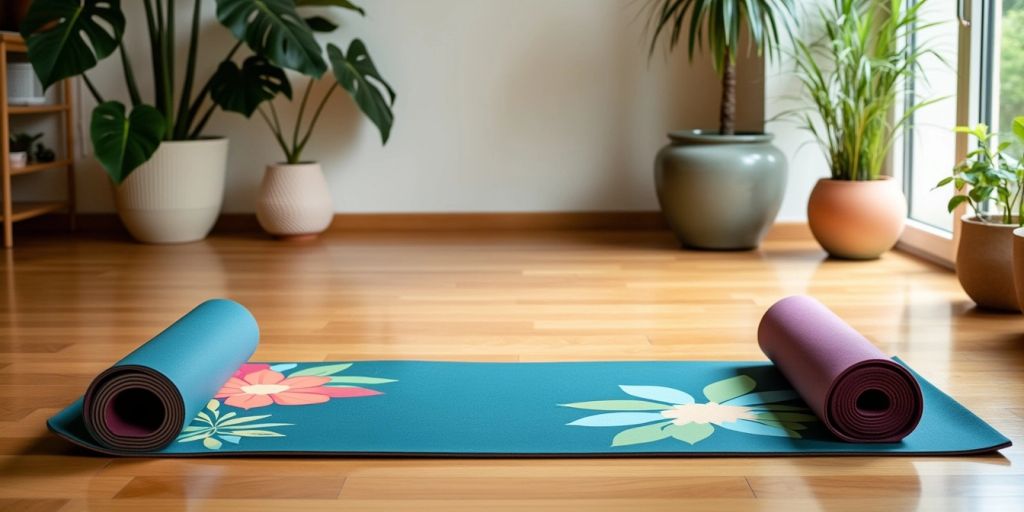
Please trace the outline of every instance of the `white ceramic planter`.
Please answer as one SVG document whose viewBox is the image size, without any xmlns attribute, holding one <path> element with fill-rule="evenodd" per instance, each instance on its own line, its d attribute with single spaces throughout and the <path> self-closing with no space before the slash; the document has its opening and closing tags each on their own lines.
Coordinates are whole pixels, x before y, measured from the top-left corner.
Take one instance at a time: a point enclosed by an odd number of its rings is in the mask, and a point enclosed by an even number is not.
<svg viewBox="0 0 1024 512">
<path fill-rule="evenodd" d="M 300 164 L 275 164 L 267 167 L 260 189 L 256 210 L 258 220 L 263 229 L 270 234 L 281 238 L 294 239 L 305 239 L 314 238 L 322 232 L 330 225 L 334 213 L 327 183 L 319 163 L 302 163 Z"/>
<path fill-rule="evenodd" d="M 228 146 L 228 140 L 223 138 L 188 141 L 164 141 L 149 161 L 133 171 L 121 185 L 115 187 L 115 201 L 121 220 L 133 237 L 142 242 L 151 243 L 182 243 L 196 241 L 205 238 L 218 218 L 223 200 Z"/>
</svg>

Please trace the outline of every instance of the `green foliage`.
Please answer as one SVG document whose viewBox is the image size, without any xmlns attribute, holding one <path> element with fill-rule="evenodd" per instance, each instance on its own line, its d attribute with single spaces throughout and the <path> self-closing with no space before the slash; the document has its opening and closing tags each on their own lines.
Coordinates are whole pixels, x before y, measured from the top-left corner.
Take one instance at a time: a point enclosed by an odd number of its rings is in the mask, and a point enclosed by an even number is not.
<svg viewBox="0 0 1024 512">
<path fill-rule="evenodd" d="M 159 146 L 164 134 L 164 123 L 161 113 L 150 105 L 139 105 L 134 107 L 130 115 L 126 115 L 126 107 L 118 101 L 108 101 L 97 106 L 93 112 L 90 131 L 97 160 L 102 164 L 115 184 L 121 184 L 131 171 L 149 159 Z"/>
<path fill-rule="evenodd" d="M 291 100 L 291 90 L 283 71 L 276 75 L 272 70 L 282 62 L 272 58 L 252 67 L 251 76 L 246 76 L 246 66 L 222 65 L 215 78 L 213 99 L 224 109 L 242 113 L 248 117 L 257 112 L 267 124 L 284 154 L 286 162 L 293 164 L 302 162 L 302 154 L 329 99 L 338 88 L 348 92 L 360 109 L 379 130 L 383 144 L 387 142 L 393 122 L 392 108 L 396 97 L 395 93 L 378 71 L 363 42 L 358 39 L 353 40 L 346 53 L 332 43 L 327 45 L 327 59 L 323 60 L 320 47 L 312 37 L 313 32 L 331 32 L 338 26 L 323 17 L 315 16 L 303 20 L 316 53 L 308 52 L 310 62 L 317 59 L 330 64 L 334 81 L 320 99 L 311 118 L 306 118 L 306 111 L 319 75 L 308 73 L 312 76 L 302 96 L 290 138 L 286 132 L 272 100 L 280 93 Z M 296 0 L 295 6 L 338 7 L 363 14 L 363 9 L 345 0 Z M 242 4 L 249 0 L 219 0 L 228 5 Z M 294 17 L 289 14 L 288 19 L 293 28 L 297 26 L 298 13 Z M 260 20 L 262 15 L 250 13 L 246 19 Z M 244 25 L 245 31 L 254 30 L 251 25 Z M 271 22 L 263 20 L 261 27 Z M 268 108 L 261 107 L 265 101 Z"/>
<path fill-rule="evenodd" d="M 328 57 L 331 63 L 336 80 L 353 98 L 364 113 L 379 129 L 383 144 L 387 142 L 393 122 L 393 115 L 390 107 L 396 99 L 395 92 L 379 73 L 362 40 L 356 39 L 350 44 L 347 54 L 333 44 L 328 44 Z M 382 93 L 382 90 L 386 92 L 387 100 Z"/>
<path fill-rule="evenodd" d="M 21 27 L 21 32 L 27 43 L 30 59 L 36 73 L 45 88 L 61 80 L 79 75 L 92 68 L 101 60 L 115 51 L 120 43 L 125 26 L 125 18 L 121 12 L 119 0 L 36 0 L 31 4 Z"/>
<path fill-rule="evenodd" d="M 967 154 L 965 160 L 954 167 L 953 174 L 941 180 L 935 187 L 939 188 L 952 184 L 956 192 L 947 205 L 950 213 L 966 202 L 980 221 L 987 222 L 994 220 L 1004 224 L 1024 225 L 1024 152 L 1015 158 L 1009 154 L 1013 142 L 1004 141 L 997 144 L 996 135 L 984 124 L 979 124 L 974 127 L 957 127 L 956 131 L 974 137 L 978 142 L 978 147 Z M 1012 132 L 1018 145 L 1024 144 L 1024 117 L 1017 117 L 1013 119 Z"/>
<path fill-rule="evenodd" d="M 723 80 L 722 120 L 721 134 L 731 134 L 731 110 L 735 103 L 735 81 L 733 73 L 741 36 L 744 30 L 748 33 L 750 43 L 760 55 L 766 50 L 770 58 L 777 56 L 780 45 L 780 36 L 791 36 L 795 10 L 793 0 L 653 0 L 648 26 L 653 28 L 649 53 L 654 53 L 660 37 L 664 34 L 668 36 L 670 50 L 674 50 L 684 32 L 688 34 L 688 56 L 691 62 L 696 51 L 706 47 L 710 50 L 713 67 Z"/>
<path fill-rule="evenodd" d="M 906 90 L 923 57 L 936 54 L 919 43 L 925 39 L 919 35 L 935 25 L 919 21 L 918 13 L 928 0 L 915 0 L 909 3 L 902 0 L 833 0 L 832 8 L 820 8 L 819 14 L 825 33 L 823 40 L 811 44 L 796 40 L 795 56 L 798 77 L 805 93 L 812 101 L 813 107 L 792 112 L 814 136 L 826 154 L 833 180 L 877 180 L 899 130 L 911 119 L 913 112 L 937 100 L 921 100 L 895 119 L 892 114 L 901 92 Z M 916 37 L 917 47 L 910 44 L 911 37 Z"/>
<path fill-rule="evenodd" d="M 212 78 L 211 95 L 213 101 L 227 111 L 240 113 L 247 117 L 251 116 L 263 101 L 271 100 L 279 94 L 283 94 L 290 99 L 293 95 L 290 83 L 284 70 L 271 64 L 263 56 L 253 55 L 246 59 L 241 67 L 231 61 L 223 61 Z"/>
<path fill-rule="evenodd" d="M 336 7 L 363 14 L 363 10 L 348 0 L 216 0 L 217 19 L 239 40 L 194 95 L 203 0 L 192 0 L 190 36 L 184 77 L 180 84 L 175 79 L 177 45 L 175 41 L 176 5 L 185 4 L 183 0 L 143 0 L 153 79 L 153 100 L 147 103 L 137 85 L 133 66 L 122 44 L 126 22 L 119 0 L 34 0 L 20 29 L 27 41 L 29 60 L 45 86 L 80 75 L 99 106 L 92 112 L 91 133 L 96 156 L 114 183 L 121 183 L 131 172 L 150 158 L 162 140 L 188 140 L 200 138 L 209 119 L 217 108 L 249 116 L 258 111 L 270 124 L 290 163 L 298 160 L 327 99 L 338 83 L 329 90 L 302 139 L 298 133 L 309 90 L 304 97 L 292 144 L 285 144 L 275 111 L 272 119 L 259 108 L 281 94 L 291 99 L 292 90 L 284 69 L 291 69 L 317 79 L 327 71 L 327 61 L 313 35 L 315 31 L 333 31 L 337 25 L 319 16 L 304 19 L 297 9 L 304 7 Z M 393 92 L 376 71 L 362 43 L 354 42 L 348 57 L 335 62 L 345 66 L 346 88 L 387 140 L 392 122 Z M 120 102 L 107 102 L 85 74 L 101 60 L 118 51 L 132 106 L 130 115 Z M 255 54 L 237 65 L 233 58 L 244 44 Z M 365 79 L 370 78 L 385 88 L 389 95 L 389 102 Z"/>
<path fill-rule="evenodd" d="M 9 152 L 29 152 L 34 142 L 41 138 L 43 134 L 39 133 L 34 135 L 26 133 L 17 133 L 9 136 Z"/>
<path fill-rule="evenodd" d="M 217 18 L 240 40 L 244 40 L 252 51 L 265 57 L 275 65 L 294 70 L 306 75 L 318 78 L 326 71 L 326 63 L 309 27 L 297 11 L 294 0 L 217 0 Z"/>
</svg>

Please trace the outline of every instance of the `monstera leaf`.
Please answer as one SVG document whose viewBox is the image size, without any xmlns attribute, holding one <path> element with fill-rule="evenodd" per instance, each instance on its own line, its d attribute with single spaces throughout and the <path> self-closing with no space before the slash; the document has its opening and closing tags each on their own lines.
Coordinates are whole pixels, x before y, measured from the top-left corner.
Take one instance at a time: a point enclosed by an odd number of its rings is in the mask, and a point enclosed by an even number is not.
<svg viewBox="0 0 1024 512">
<path fill-rule="evenodd" d="M 241 68 L 231 61 L 226 61 L 221 64 L 211 80 L 211 97 L 222 109 L 243 114 L 247 117 L 251 116 L 262 102 L 273 99 L 278 93 L 282 93 L 290 99 L 292 95 L 292 90 L 285 71 L 259 56 L 251 56 L 245 60 Z"/>
<path fill-rule="evenodd" d="M 381 134 L 383 143 L 387 142 L 393 122 L 392 108 L 396 95 L 389 85 L 378 72 L 362 40 L 356 39 L 350 44 L 347 54 L 333 44 L 328 44 L 328 57 L 332 65 L 334 75 L 339 84 L 346 89 L 366 116 L 376 125 Z M 388 98 L 384 97 L 382 90 L 387 93 Z"/>
<path fill-rule="evenodd" d="M 295 0 L 295 5 L 298 7 L 337 7 L 355 11 L 364 16 L 365 12 L 362 8 L 347 0 Z"/>
<path fill-rule="evenodd" d="M 275 65 L 294 70 L 309 76 L 320 78 L 326 70 L 326 64 L 321 54 L 321 48 L 314 39 L 312 30 L 296 10 L 294 0 L 217 0 L 217 16 L 220 22 L 232 32 L 237 39 L 245 41 L 254 53 L 265 56 Z"/>
<path fill-rule="evenodd" d="M 120 7 L 120 0 L 34 0 L 31 5 L 21 26 L 21 32 L 27 43 L 29 59 L 44 88 L 61 80 L 78 75 L 94 67 L 98 62 L 116 50 L 121 40 L 125 27 L 125 19 Z"/>
<path fill-rule="evenodd" d="M 118 101 L 108 101 L 97 106 L 93 111 L 90 131 L 96 157 L 116 184 L 122 183 L 132 171 L 149 159 L 158 147 L 163 137 L 165 124 L 163 117 L 156 108 L 146 105 L 139 105 L 133 108 L 131 114 L 126 116 L 125 106 Z"/>
</svg>

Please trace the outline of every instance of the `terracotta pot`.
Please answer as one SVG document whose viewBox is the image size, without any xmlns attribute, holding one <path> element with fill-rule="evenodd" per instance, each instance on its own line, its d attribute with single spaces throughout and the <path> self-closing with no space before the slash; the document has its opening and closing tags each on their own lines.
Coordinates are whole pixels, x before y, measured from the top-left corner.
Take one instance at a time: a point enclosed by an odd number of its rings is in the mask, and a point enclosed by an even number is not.
<svg viewBox="0 0 1024 512">
<path fill-rule="evenodd" d="M 307 239 L 314 238 L 326 229 L 332 221 L 334 212 L 328 186 L 319 163 L 302 163 L 298 164 L 278 164 L 268 166 L 262 182 L 257 203 L 257 217 L 263 229 L 272 235 L 285 239 Z"/>
<path fill-rule="evenodd" d="M 1013 231 L 1012 254 L 1013 266 L 1012 270 L 1013 274 L 1018 307 L 1024 311 L 1024 228 L 1018 228 Z"/>
<path fill-rule="evenodd" d="M 858 181 L 819 179 L 812 192 L 808 204 L 808 218 L 809 226 L 818 243 L 833 257 L 848 259 L 875 259 L 893 247 L 902 233 L 907 212 L 907 203 L 898 181 L 885 177 L 878 180 Z"/>
<path fill-rule="evenodd" d="M 1016 224 L 1001 224 L 996 221 L 983 222 L 973 215 L 965 215 L 962 219 L 962 226 L 956 261 L 957 276 L 965 292 L 981 308 L 1009 311 L 1019 311 L 1014 283 L 1013 266 L 1013 234 Z"/>
</svg>

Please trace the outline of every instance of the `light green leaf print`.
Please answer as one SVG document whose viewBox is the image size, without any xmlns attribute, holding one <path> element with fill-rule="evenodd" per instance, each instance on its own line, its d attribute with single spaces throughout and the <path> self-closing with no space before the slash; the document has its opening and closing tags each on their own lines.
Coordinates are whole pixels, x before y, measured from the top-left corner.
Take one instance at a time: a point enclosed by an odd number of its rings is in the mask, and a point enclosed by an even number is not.
<svg viewBox="0 0 1024 512">
<path fill-rule="evenodd" d="M 643 411 L 664 410 L 672 408 L 668 405 L 638 400 L 606 400 L 604 401 L 594 401 L 560 404 L 564 407 L 591 410 L 632 411 Z"/>
<path fill-rule="evenodd" d="M 358 376 L 341 376 L 331 378 L 330 384 L 383 384 L 397 382 L 397 380 L 393 379 Z"/>
<path fill-rule="evenodd" d="M 670 422 L 660 423 L 627 429 L 619 433 L 613 438 L 612 445 L 614 447 L 625 446 L 648 443 L 661 440 L 670 437 L 670 434 L 664 430 L 665 426 L 670 424 Z"/>
<path fill-rule="evenodd" d="M 222 442 L 212 437 L 208 437 L 203 439 L 203 446 L 211 450 L 217 450 L 221 448 Z"/>
<path fill-rule="evenodd" d="M 738 375 L 738 376 L 718 381 L 708 385 L 703 390 L 705 397 L 711 402 L 721 403 L 740 396 L 750 392 L 756 387 L 756 382 L 750 377 L 746 375 Z"/>
<path fill-rule="evenodd" d="M 351 362 L 344 364 L 337 364 L 312 367 L 301 370 L 299 370 L 288 375 L 288 377 L 309 376 L 330 376 L 343 371 L 352 366 Z"/>
<path fill-rule="evenodd" d="M 670 425 L 664 429 L 674 438 L 692 445 L 708 437 L 713 434 L 714 428 L 711 424 L 705 423 L 690 423 L 683 425 Z"/>
<path fill-rule="evenodd" d="M 231 430 L 230 435 L 242 437 L 286 437 L 282 434 L 270 431 L 262 430 Z"/>
<path fill-rule="evenodd" d="M 218 423 L 218 427 L 228 427 L 232 426 L 260 420 L 270 417 L 272 415 L 261 415 L 245 417 L 234 418 L 228 419 L 226 414 L 225 417 Z"/>
</svg>

